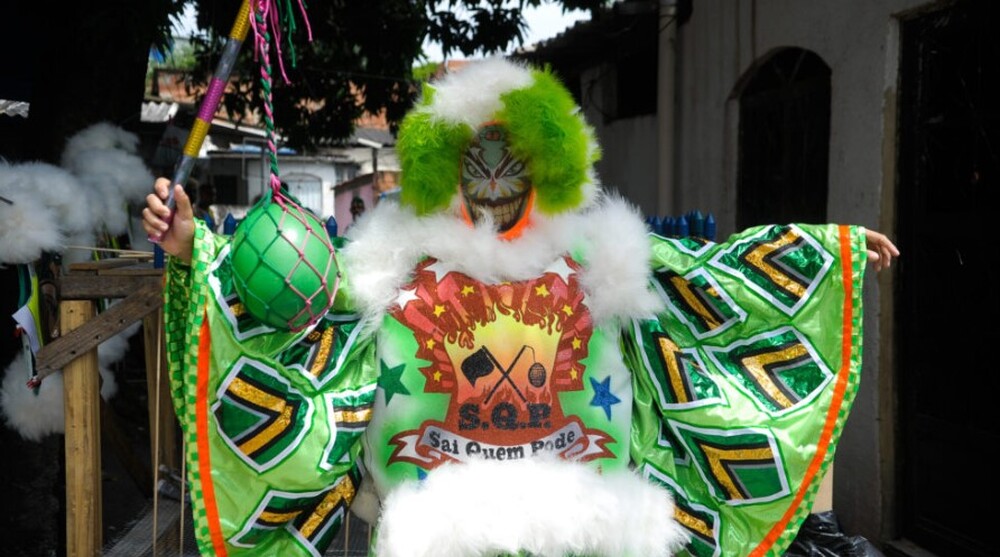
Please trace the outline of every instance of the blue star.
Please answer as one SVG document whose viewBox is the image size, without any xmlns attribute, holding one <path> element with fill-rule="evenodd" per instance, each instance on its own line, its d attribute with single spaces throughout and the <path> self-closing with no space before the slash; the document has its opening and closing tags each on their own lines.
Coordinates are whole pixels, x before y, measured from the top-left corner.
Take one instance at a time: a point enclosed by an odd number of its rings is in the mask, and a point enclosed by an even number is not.
<svg viewBox="0 0 1000 557">
<path fill-rule="evenodd" d="M 610 392 L 610 376 L 599 382 L 592 377 L 589 379 L 594 390 L 594 397 L 590 403 L 591 406 L 598 406 L 603 408 L 607 418 L 611 420 L 611 405 L 620 403 L 622 401 Z"/>
</svg>

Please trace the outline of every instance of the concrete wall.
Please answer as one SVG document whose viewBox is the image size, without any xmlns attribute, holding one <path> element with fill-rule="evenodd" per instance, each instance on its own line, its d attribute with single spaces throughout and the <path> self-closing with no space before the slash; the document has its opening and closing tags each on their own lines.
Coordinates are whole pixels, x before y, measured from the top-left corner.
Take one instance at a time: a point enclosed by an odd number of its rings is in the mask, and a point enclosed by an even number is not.
<svg viewBox="0 0 1000 557">
<path fill-rule="evenodd" d="M 606 107 L 614 106 L 614 69 L 602 65 L 583 72 L 581 78 L 581 88 L 584 97 L 581 102 L 585 118 L 594 127 L 603 154 L 596 166 L 597 182 L 609 191 L 617 191 L 637 205 L 648 215 L 655 215 L 657 203 L 656 175 L 656 114 L 634 118 L 606 121 Z"/>
</svg>

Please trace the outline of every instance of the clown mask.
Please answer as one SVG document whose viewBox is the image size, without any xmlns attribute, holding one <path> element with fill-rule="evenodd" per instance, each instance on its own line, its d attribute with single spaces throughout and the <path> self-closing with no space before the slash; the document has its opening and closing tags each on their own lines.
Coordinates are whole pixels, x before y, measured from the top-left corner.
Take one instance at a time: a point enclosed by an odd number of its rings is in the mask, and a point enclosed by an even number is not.
<svg viewBox="0 0 1000 557">
<path fill-rule="evenodd" d="M 525 162 L 514 156 L 509 147 L 507 130 L 501 124 L 487 124 L 480 128 L 463 154 L 462 161 L 460 190 L 463 197 L 464 210 L 471 223 L 481 222 L 485 215 L 490 215 L 499 232 L 507 236 L 523 227 L 527 220 L 533 192 L 532 183 Z"/>
</svg>

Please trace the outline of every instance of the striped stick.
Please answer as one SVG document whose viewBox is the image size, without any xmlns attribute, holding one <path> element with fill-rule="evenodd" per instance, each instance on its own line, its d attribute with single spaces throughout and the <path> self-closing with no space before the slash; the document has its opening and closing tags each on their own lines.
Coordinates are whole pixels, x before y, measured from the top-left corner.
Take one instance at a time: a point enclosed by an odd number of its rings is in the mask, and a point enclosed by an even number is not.
<svg viewBox="0 0 1000 557">
<path fill-rule="evenodd" d="M 172 184 L 186 185 L 190 175 L 219 105 L 231 72 L 251 24 L 251 0 L 243 0 L 206 94 L 201 104 L 196 118 L 187 138 L 182 154 L 176 166 Z M 170 187 L 166 204 L 172 212 L 167 219 L 168 226 L 172 220 L 175 204 L 173 188 Z M 162 233 L 148 238 L 151 242 L 158 243 L 162 237 Z"/>
</svg>

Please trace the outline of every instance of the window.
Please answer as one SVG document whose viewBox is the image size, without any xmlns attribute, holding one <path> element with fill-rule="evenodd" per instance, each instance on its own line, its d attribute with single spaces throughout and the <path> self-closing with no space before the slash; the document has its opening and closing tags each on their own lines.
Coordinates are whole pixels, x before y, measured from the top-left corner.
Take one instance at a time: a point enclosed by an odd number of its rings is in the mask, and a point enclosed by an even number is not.
<svg viewBox="0 0 1000 557">
<path fill-rule="evenodd" d="M 299 201 L 302 206 L 308 209 L 317 215 L 322 215 L 323 202 L 322 195 L 322 180 L 318 176 L 307 174 L 290 174 L 282 177 L 282 179 L 288 186 L 289 193 Z"/>
</svg>

